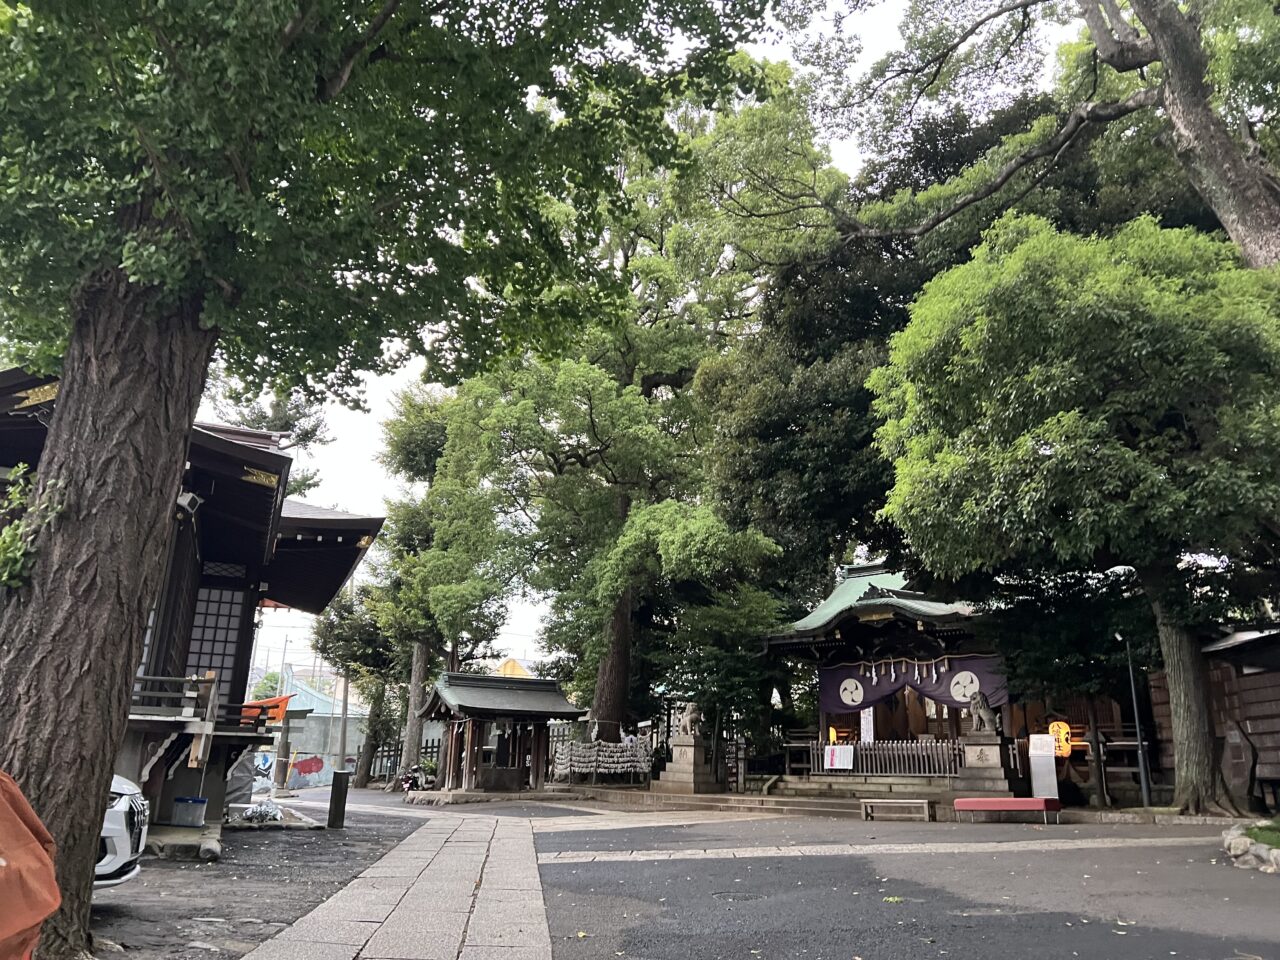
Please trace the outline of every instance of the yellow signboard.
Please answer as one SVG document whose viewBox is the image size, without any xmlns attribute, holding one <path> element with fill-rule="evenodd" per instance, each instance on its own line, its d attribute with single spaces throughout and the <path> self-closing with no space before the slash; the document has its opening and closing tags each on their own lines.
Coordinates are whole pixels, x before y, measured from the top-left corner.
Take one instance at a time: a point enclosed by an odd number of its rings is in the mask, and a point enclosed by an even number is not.
<svg viewBox="0 0 1280 960">
<path fill-rule="evenodd" d="M 1054 737 L 1055 756 L 1062 757 L 1070 756 L 1072 749 L 1070 726 L 1064 721 L 1055 721 L 1049 724 L 1049 734 Z"/>
</svg>

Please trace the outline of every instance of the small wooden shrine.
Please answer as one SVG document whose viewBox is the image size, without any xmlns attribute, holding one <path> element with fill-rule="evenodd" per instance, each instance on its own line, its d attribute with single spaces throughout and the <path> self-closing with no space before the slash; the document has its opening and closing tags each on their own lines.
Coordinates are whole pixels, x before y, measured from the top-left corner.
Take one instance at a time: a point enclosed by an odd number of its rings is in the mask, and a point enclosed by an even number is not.
<svg viewBox="0 0 1280 960">
<path fill-rule="evenodd" d="M 438 781 L 443 790 L 511 792 L 541 790 L 545 784 L 550 755 L 550 720 L 578 720 L 587 712 L 568 702 L 555 680 L 447 672 L 441 675 L 420 715 L 446 724 Z"/>
</svg>

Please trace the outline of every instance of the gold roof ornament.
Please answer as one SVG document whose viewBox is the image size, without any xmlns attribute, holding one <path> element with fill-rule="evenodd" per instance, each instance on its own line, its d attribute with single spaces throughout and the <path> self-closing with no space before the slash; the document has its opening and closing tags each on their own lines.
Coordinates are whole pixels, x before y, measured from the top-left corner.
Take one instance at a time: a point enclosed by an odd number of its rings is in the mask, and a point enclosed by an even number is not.
<svg viewBox="0 0 1280 960">
<path fill-rule="evenodd" d="M 40 385 L 16 392 L 14 396 L 25 398 L 18 404 L 12 409 L 18 410 L 40 405 L 56 398 L 59 392 L 60 381 L 52 381 L 52 382 Z"/>
<path fill-rule="evenodd" d="M 244 467 L 245 472 L 242 477 L 242 480 L 273 489 L 277 488 L 279 481 L 279 476 L 261 469 L 249 467 Z"/>
</svg>

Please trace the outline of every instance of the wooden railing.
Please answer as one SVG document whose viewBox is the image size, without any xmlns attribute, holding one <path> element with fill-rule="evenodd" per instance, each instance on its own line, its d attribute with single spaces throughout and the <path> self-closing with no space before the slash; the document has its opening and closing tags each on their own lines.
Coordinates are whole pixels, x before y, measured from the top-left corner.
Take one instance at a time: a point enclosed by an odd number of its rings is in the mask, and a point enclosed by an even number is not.
<svg viewBox="0 0 1280 960">
<path fill-rule="evenodd" d="M 188 767 L 202 767 L 209 759 L 214 729 L 220 718 L 216 672 L 210 671 L 201 676 L 181 677 L 165 677 L 141 675 L 135 678 L 129 716 L 146 720 L 163 719 L 183 722 L 183 729 L 192 736 L 188 759 Z"/>
<path fill-rule="evenodd" d="M 827 769 L 825 763 L 825 744 L 815 741 L 811 746 L 811 763 L 814 774 L 841 776 L 953 777 L 958 775 L 963 763 L 963 748 L 960 742 L 952 740 L 930 741 L 892 741 L 858 742 L 842 745 L 853 749 L 853 761 L 851 769 Z"/>
<path fill-rule="evenodd" d="M 202 677 L 167 677 L 140 675 L 135 680 L 130 709 L 133 714 L 157 717 L 170 717 L 196 719 L 213 722 L 217 696 L 216 675 L 211 672 Z"/>
</svg>

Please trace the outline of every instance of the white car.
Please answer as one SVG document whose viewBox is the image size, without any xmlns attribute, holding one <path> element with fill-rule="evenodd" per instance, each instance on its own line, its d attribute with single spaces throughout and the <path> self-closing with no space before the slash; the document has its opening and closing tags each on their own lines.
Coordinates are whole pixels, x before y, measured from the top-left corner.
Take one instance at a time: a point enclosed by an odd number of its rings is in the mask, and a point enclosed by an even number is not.
<svg viewBox="0 0 1280 960">
<path fill-rule="evenodd" d="M 94 885 L 95 890 L 118 885 L 136 877 L 140 871 L 139 859 L 146 845 L 149 813 L 149 805 L 137 784 L 117 775 L 113 777 L 110 795 L 100 838 Z"/>
</svg>

